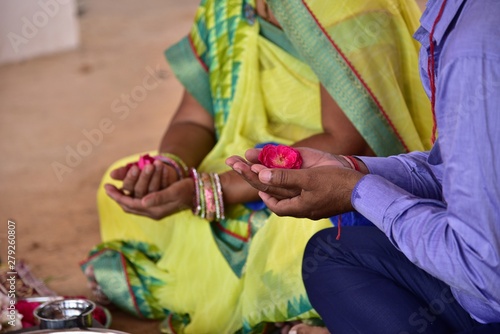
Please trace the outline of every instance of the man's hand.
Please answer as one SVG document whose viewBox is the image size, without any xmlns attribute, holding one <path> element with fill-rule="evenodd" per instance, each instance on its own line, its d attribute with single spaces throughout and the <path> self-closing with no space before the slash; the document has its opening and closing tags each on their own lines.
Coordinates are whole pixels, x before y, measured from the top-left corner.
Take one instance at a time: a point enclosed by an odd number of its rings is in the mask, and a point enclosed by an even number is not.
<svg viewBox="0 0 500 334">
<path fill-rule="evenodd" d="M 250 184 L 259 191 L 259 195 L 270 210 L 281 216 L 291 216 L 303 218 L 320 219 L 353 210 L 350 199 L 353 189 L 363 174 L 348 168 L 348 164 L 343 158 L 313 149 L 298 148 L 303 160 L 303 168 L 298 170 L 284 169 L 269 169 L 257 163 L 258 159 L 259 149 L 251 149 L 246 152 L 247 161 L 241 157 L 234 156 L 227 159 L 226 163 L 237 172 Z"/>
<path fill-rule="evenodd" d="M 246 161 L 243 157 L 235 156 L 230 157 L 226 160 L 226 164 L 241 175 L 251 185 L 258 190 L 269 194 L 279 199 L 290 198 L 299 195 L 303 188 L 293 187 L 284 180 L 279 184 L 272 184 L 267 182 L 267 179 L 258 179 L 261 177 L 267 178 L 271 170 L 259 163 L 258 157 L 261 149 L 250 149 L 245 152 Z M 324 166 L 349 167 L 343 158 L 318 150 L 307 148 L 296 148 L 299 152 L 303 160 L 302 169 Z M 279 177 L 285 177 L 285 174 Z M 264 173 L 260 174 L 261 170 Z"/>
</svg>

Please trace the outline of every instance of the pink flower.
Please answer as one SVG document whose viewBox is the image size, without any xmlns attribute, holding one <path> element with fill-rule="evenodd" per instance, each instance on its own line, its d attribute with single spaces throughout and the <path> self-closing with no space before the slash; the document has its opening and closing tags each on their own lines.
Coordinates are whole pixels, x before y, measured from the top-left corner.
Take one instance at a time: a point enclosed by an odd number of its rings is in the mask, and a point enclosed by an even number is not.
<svg viewBox="0 0 500 334">
<path fill-rule="evenodd" d="M 156 160 L 155 158 L 150 156 L 149 154 L 144 154 L 146 155 L 141 156 L 139 160 L 137 162 L 126 164 L 127 170 L 131 168 L 133 165 L 138 166 L 138 167 L 141 171 L 146 165 L 151 164 Z"/>
<path fill-rule="evenodd" d="M 260 153 L 258 158 L 260 162 L 264 165 L 269 168 L 299 169 L 301 168 L 303 161 L 299 152 L 295 149 L 291 147 L 284 145 L 276 145 L 268 144 L 263 147 Z"/>
</svg>

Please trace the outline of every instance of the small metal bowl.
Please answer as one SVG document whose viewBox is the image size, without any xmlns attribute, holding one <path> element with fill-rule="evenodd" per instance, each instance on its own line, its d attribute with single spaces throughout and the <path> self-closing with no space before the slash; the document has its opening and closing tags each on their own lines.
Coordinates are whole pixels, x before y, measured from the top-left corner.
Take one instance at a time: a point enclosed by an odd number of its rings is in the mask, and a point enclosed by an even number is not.
<svg viewBox="0 0 500 334">
<path fill-rule="evenodd" d="M 33 331 L 29 331 L 29 334 L 131 334 L 131 333 L 120 331 L 108 329 L 94 328 L 90 328 L 86 329 L 66 329 L 58 330 L 42 329 Z"/>
<path fill-rule="evenodd" d="M 83 299 L 64 299 L 47 302 L 40 305 L 34 310 L 34 316 L 39 322 L 39 328 L 44 329 L 57 329 L 80 328 L 85 328 L 92 327 L 93 321 L 92 312 L 96 309 L 96 304 L 89 300 Z"/>
</svg>

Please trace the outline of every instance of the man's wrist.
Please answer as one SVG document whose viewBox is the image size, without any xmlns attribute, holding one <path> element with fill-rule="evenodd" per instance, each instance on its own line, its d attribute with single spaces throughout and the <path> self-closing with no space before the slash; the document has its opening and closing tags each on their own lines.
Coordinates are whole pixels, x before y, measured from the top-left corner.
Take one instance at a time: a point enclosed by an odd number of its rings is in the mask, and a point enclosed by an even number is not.
<svg viewBox="0 0 500 334">
<path fill-rule="evenodd" d="M 367 166 L 359 159 L 353 156 L 348 156 L 340 155 L 341 159 L 341 163 L 345 166 L 343 167 L 349 168 L 355 170 L 364 174 L 368 174 L 369 172 Z"/>
</svg>

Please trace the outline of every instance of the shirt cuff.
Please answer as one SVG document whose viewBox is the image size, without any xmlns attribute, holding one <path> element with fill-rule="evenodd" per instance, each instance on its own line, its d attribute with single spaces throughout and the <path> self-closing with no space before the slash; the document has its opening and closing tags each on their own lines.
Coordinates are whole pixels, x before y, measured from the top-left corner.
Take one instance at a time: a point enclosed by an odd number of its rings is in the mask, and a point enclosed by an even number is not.
<svg viewBox="0 0 500 334">
<path fill-rule="evenodd" d="M 412 178 L 411 171 L 406 164 L 405 164 L 400 156 L 394 156 L 390 157 L 358 157 L 367 167 L 371 175 L 372 174 L 381 176 L 390 182 L 399 187 L 409 191 L 412 189 Z"/>
<path fill-rule="evenodd" d="M 370 173 L 382 176 L 387 179 L 389 179 L 393 176 L 398 176 L 398 179 L 400 179 L 402 174 L 407 176 L 408 172 L 405 166 L 396 156 L 390 157 L 361 157 L 355 156 L 360 160 L 366 165 Z"/>
<path fill-rule="evenodd" d="M 386 233 L 386 228 L 390 230 L 390 219 L 386 219 L 386 214 L 390 206 L 403 195 L 408 193 L 381 176 L 369 174 L 363 177 L 357 184 L 352 193 L 351 200 L 353 207 L 361 214 L 373 223 L 380 229 Z"/>
</svg>

